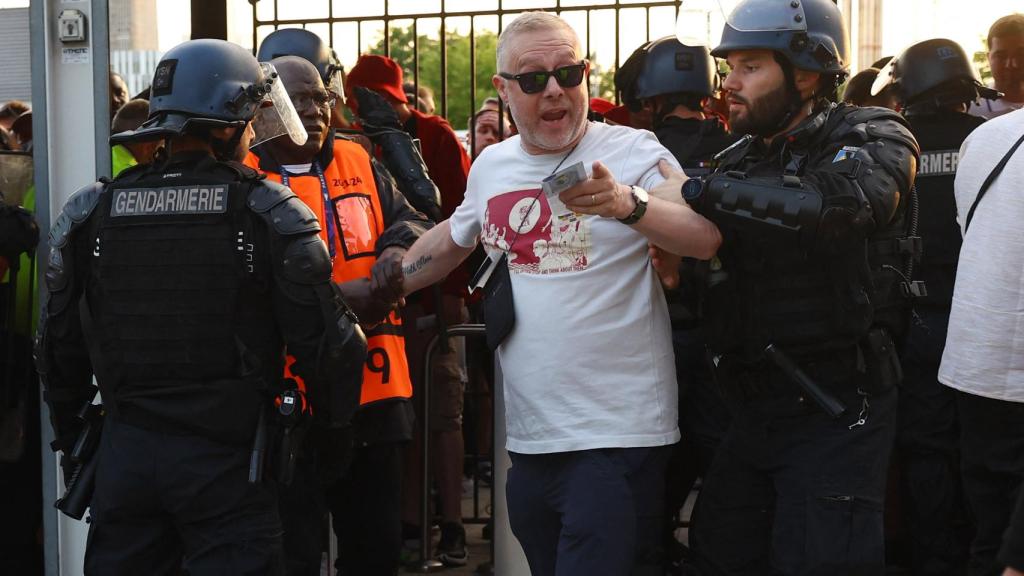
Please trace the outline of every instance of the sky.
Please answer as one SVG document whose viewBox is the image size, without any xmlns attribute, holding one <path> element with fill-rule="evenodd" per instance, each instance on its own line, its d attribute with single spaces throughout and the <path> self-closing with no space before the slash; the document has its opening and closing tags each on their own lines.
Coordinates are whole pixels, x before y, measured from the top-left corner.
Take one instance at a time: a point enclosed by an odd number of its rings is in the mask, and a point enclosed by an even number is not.
<svg viewBox="0 0 1024 576">
<path fill-rule="evenodd" d="M 983 41 L 989 25 L 1000 16 L 1024 9 L 1022 0 L 987 0 L 971 2 L 968 10 L 966 0 L 883 0 L 881 50 L 883 55 L 896 54 L 914 42 L 937 37 L 951 38 L 961 44 L 968 54 L 983 50 Z M 332 1 L 335 17 L 383 15 L 385 0 L 284 0 L 280 2 L 281 18 L 326 17 L 328 3 Z M 154 0 L 157 4 L 160 27 L 158 43 L 161 50 L 166 50 L 189 36 L 190 0 Z M 614 64 L 616 48 L 612 12 L 592 12 L 590 47 L 599 61 L 609 66 Z M 620 61 L 647 38 L 643 9 L 627 9 L 622 12 L 618 49 Z M 380 38 L 380 26 L 364 26 L 361 47 L 355 42 L 353 25 L 335 27 L 336 44 L 344 64 L 351 66 L 360 52 Z M 248 47 L 251 43 L 252 10 L 247 0 L 228 0 L 230 39 Z M 390 13 L 395 14 L 438 11 L 443 0 L 391 0 Z M 650 38 L 675 33 L 675 19 L 671 13 L 652 12 Z M 498 0 L 444 0 L 446 11 L 453 12 L 497 8 Z M 738 0 L 683 0 L 684 10 L 702 10 L 704 14 L 717 11 L 719 3 L 728 11 Z M 511 10 L 554 6 L 554 0 L 503 0 L 503 8 Z M 585 21 L 580 13 L 566 13 L 567 17 L 580 34 L 585 45 Z M 561 0 L 562 6 L 570 11 L 573 5 L 607 3 L 614 4 L 613 0 Z M 273 17 L 273 1 L 265 0 L 256 4 L 261 19 Z M 448 26 L 464 33 L 468 31 L 469 19 L 449 19 Z M 0 8 L 28 7 L 28 0 L 0 0 Z M 476 28 L 497 28 L 496 18 L 477 18 Z M 421 29 L 436 27 L 438 22 L 421 21 Z M 721 18 L 712 17 L 713 28 L 718 28 Z M 624 6 L 641 0 L 620 0 Z M 313 30 L 326 36 L 327 30 L 323 27 Z M 692 36 L 694 25 L 691 19 L 687 25 Z M 696 29 L 707 23 L 697 18 Z"/>
</svg>

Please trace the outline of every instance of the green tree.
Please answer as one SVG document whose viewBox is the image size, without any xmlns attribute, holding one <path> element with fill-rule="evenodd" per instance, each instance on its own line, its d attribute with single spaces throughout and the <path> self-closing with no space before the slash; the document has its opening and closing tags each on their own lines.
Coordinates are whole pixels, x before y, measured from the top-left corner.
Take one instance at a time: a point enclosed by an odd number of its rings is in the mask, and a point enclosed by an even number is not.
<svg viewBox="0 0 1024 576">
<path fill-rule="evenodd" d="M 475 91 L 473 87 L 473 76 L 470 72 L 470 36 L 448 31 L 446 35 L 447 95 L 447 117 L 455 129 L 465 129 L 472 110 L 470 94 L 475 92 L 475 104 L 478 108 L 485 98 L 497 95 L 490 81 L 496 70 L 496 58 L 497 35 L 494 31 L 477 32 L 475 36 Z M 432 37 L 423 33 L 422 28 L 417 30 L 417 40 L 415 48 L 419 55 L 418 75 L 412 70 L 415 64 L 412 26 L 391 28 L 389 32 L 390 56 L 402 66 L 406 82 L 412 82 L 417 75 L 420 85 L 430 88 L 435 93 L 436 113 L 443 114 L 441 99 L 441 53 L 439 39 L 436 34 Z M 371 53 L 384 54 L 384 41 L 383 36 L 371 49 Z"/>
<path fill-rule="evenodd" d="M 982 82 L 987 84 L 992 79 L 991 69 L 988 60 L 988 54 L 987 37 L 982 37 L 982 42 L 985 47 L 985 51 L 978 51 L 973 54 L 972 60 L 976 68 L 979 72 Z"/>
</svg>

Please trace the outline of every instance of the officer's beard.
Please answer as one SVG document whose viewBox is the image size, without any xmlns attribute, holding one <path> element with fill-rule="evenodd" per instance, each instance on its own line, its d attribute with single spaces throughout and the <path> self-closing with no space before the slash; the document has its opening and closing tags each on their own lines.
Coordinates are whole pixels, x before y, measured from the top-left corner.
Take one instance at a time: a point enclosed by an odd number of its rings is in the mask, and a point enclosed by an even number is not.
<svg viewBox="0 0 1024 576">
<path fill-rule="evenodd" d="M 780 132 L 785 126 L 779 126 L 791 110 L 792 95 L 783 81 L 775 89 L 761 97 L 751 101 L 737 94 L 729 94 L 730 99 L 744 104 L 741 114 L 731 110 L 729 116 L 731 131 L 737 134 L 750 134 L 764 138 L 772 136 Z"/>
</svg>

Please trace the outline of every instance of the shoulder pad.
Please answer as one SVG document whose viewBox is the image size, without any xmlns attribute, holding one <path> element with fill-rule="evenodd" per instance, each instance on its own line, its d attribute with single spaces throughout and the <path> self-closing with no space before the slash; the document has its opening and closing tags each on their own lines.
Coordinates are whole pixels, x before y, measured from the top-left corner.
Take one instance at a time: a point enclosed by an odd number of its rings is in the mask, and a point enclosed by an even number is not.
<svg viewBox="0 0 1024 576">
<path fill-rule="evenodd" d="M 834 136 L 842 137 L 856 134 L 864 143 L 874 140 L 888 140 L 897 142 L 912 150 L 915 156 L 919 155 L 920 149 L 905 118 L 893 111 L 886 108 L 876 107 L 848 107 L 842 123 L 835 129 Z"/>
<path fill-rule="evenodd" d="M 284 202 L 290 198 L 296 198 L 296 195 L 289 188 L 271 180 L 263 180 L 256 186 L 251 191 L 247 200 L 247 204 L 251 210 L 259 214 L 263 214 L 268 212 L 277 205 Z"/>
<path fill-rule="evenodd" d="M 105 184 L 101 182 L 95 182 L 74 193 L 66 202 L 60 214 L 51 228 L 49 236 L 50 247 L 60 248 L 65 245 L 72 230 L 91 215 L 105 190 Z"/>
<path fill-rule="evenodd" d="M 287 187 L 269 180 L 262 180 L 251 190 L 247 203 L 251 210 L 269 220 L 275 231 L 282 235 L 289 235 L 307 233 L 318 233 L 321 229 L 318 219 L 311 209 L 303 202 Z"/>
<path fill-rule="evenodd" d="M 271 221 L 276 231 L 283 235 L 288 235 L 308 233 L 319 233 L 321 229 L 318 219 L 311 209 L 294 194 L 289 198 L 273 207 L 270 212 Z"/>
<path fill-rule="evenodd" d="M 311 285 L 323 283 L 330 280 L 332 271 L 332 265 L 328 250 L 319 236 L 311 235 L 298 238 L 291 242 L 284 250 L 282 272 L 285 279 L 296 284 Z"/>
<path fill-rule="evenodd" d="M 855 125 L 861 123 L 873 120 L 885 118 L 895 120 L 901 123 L 906 123 L 905 119 L 899 114 L 892 110 L 887 108 L 870 106 L 866 107 L 846 106 L 840 109 L 844 113 L 844 119 L 847 123 Z"/>
</svg>

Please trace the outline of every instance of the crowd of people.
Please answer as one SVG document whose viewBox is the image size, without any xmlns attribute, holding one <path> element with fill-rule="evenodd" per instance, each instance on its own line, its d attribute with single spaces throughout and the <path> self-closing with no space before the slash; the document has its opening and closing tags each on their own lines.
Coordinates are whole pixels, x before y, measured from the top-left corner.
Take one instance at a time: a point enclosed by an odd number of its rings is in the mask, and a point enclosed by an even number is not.
<svg viewBox="0 0 1024 576">
<path fill-rule="evenodd" d="M 995 21 L 986 38 L 993 86 L 982 85 L 964 49 L 946 38 L 919 42 L 850 78 L 845 19 L 831 0 L 742 0 L 726 21 L 718 46 L 688 46 L 669 36 L 640 45 L 615 72 L 616 103 L 589 96 L 589 66 L 574 28 L 551 12 L 526 12 L 512 20 L 498 38 L 493 96 L 466 120 L 466 141 L 438 114 L 429 88 L 406 82 L 400 62 L 366 53 L 346 75 L 330 47 L 306 29 L 275 30 L 252 53 L 226 41 L 193 39 L 163 55 L 148 90 L 131 99 L 119 75 L 110 73 L 113 179 L 88 185 L 70 198 L 52 227 L 35 358 L 70 494 L 92 478 L 86 574 L 320 574 L 328 511 L 337 537 L 338 575 L 392 576 L 401 568 L 403 543 L 423 535 L 419 419 L 427 418 L 440 538 L 435 557 L 449 567 L 469 561 L 461 507 L 466 383 L 490 390 L 490 350 L 502 373 L 509 469 L 506 495 L 509 520 L 534 576 L 810 574 L 875 575 L 897 564 L 913 575 L 1024 573 L 1024 344 L 1024 238 L 1016 228 L 1024 213 L 1019 187 L 1024 175 L 1024 14 Z M 0 108 L 2 146 L 31 150 L 30 109 L 14 100 Z M 456 338 L 441 339 L 427 367 L 427 348 L 438 329 L 472 319 L 486 323 L 488 351 Z M 91 444 L 80 439 L 98 428 L 81 414 L 100 392 L 103 433 Z M 685 545 L 677 520 L 701 480 Z"/>
</svg>

